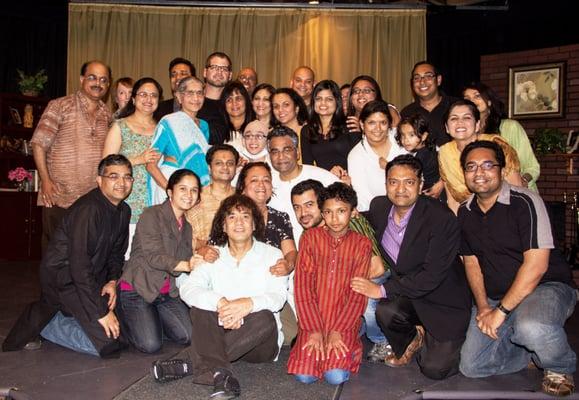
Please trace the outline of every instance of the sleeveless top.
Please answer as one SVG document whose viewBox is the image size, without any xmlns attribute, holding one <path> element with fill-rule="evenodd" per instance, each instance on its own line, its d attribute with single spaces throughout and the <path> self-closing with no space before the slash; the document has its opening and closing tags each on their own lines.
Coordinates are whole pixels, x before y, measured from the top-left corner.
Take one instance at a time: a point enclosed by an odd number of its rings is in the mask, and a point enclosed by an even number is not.
<svg viewBox="0 0 579 400">
<path fill-rule="evenodd" d="M 144 164 L 139 165 L 133 165 L 133 173 L 134 181 L 132 191 L 129 197 L 125 200 L 130 206 L 132 211 L 130 224 L 136 224 L 140 216 L 147 204 L 147 178 L 148 174 Z M 117 121 L 121 131 L 121 147 L 119 152 L 129 158 L 136 157 L 151 146 L 153 135 L 149 136 L 142 135 L 132 131 L 125 119 L 121 119 Z"/>
</svg>

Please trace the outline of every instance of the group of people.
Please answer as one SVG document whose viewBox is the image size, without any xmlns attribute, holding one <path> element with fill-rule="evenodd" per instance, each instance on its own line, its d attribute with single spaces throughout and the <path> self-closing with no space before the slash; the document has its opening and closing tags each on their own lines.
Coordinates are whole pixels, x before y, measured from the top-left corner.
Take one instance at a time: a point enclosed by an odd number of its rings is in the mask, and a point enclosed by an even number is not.
<svg viewBox="0 0 579 400">
<path fill-rule="evenodd" d="M 459 372 L 471 378 L 516 372 L 533 365 L 544 370 L 542 391 L 558 396 L 573 393 L 576 356 L 570 347 L 563 326 L 578 298 L 570 268 L 554 245 L 547 213 L 536 187 L 540 169 L 523 128 L 515 121 L 505 118 L 501 103 L 492 90 L 480 82 L 466 86 L 461 100 L 446 95 L 440 90 L 442 75 L 427 61 L 416 63 L 409 79 L 416 100 L 400 111 L 382 98 L 380 87 L 371 76 L 362 75 L 342 87 L 332 80 L 316 81 L 313 69 L 302 65 L 293 72 L 289 87 L 279 88 L 258 81 L 256 70 L 244 67 L 232 81 L 232 62 L 224 52 L 209 55 L 200 80 L 191 61 L 177 57 L 168 65 L 173 98 L 162 101 L 163 89 L 154 78 L 120 78 L 112 87 L 114 115 L 103 102 L 111 83 L 111 69 L 98 60 L 81 66 L 79 92 L 50 102 L 31 140 L 41 183 L 38 204 L 43 206 L 44 253 L 40 268 L 42 298 L 26 308 L 2 345 L 5 351 L 38 348 L 40 337 L 76 351 L 111 358 L 128 344 L 147 354 L 159 351 L 165 339 L 187 346 L 188 359 L 156 360 L 151 371 L 159 383 L 191 375 L 195 383 L 213 385 L 212 398 L 230 399 L 239 396 L 241 388 L 230 367 L 237 359 L 257 363 L 275 361 L 283 345 L 291 346 L 287 372 L 304 384 L 323 379 L 332 384 L 341 384 L 358 371 L 363 358 L 362 334 L 373 344 L 366 359 L 393 367 L 408 365 L 415 356 L 422 373 L 431 379 L 444 379 Z"/>
</svg>

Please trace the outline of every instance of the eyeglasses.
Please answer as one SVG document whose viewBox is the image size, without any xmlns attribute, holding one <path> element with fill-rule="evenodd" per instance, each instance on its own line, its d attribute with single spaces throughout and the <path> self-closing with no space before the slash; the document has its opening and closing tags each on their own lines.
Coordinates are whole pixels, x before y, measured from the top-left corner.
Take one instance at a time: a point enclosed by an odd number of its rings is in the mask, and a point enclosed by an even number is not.
<svg viewBox="0 0 579 400">
<path fill-rule="evenodd" d="M 139 92 L 135 94 L 137 95 L 136 96 L 143 100 L 147 99 L 148 98 L 155 99 L 159 98 L 159 94 L 158 93 L 150 92 L 151 93 L 145 92 Z"/>
<path fill-rule="evenodd" d="M 203 97 L 204 95 L 204 91 L 202 90 L 198 90 L 194 91 L 192 90 L 188 90 L 190 91 L 186 91 L 180 92 L 186 97 L 195 97 L 193 96 Z"/>
<path fill-rule="evenodd" d="M 122 176 L 114 173 L 113 174 L 107 175 L 100 175 L 101 177 L 110 179 L 111 181 L 116 182 L 122 179 L 124 182 L 131 183 L 134 181 L 134 177 L 130 175 L 126 175 Z"/>
<path fill-rule="evenodd" d="M 280 150 L 276 149 L 272 149 L 269 151 L 270 155 L 270 156 L 275 157 L 280 155 L 281 154 L 285 155 L 289 155 L 295 152 L 296 148 L 295 147 L 291 147 L 287 146 L 289 147 L 284 147 L 284 148 Z"/>
<path fill-rule="evenodd" d="M 362 88 L 356 88 L 352 89 L 352 94 L 357 95 L 363 94 L 368 95 L 376 91 L 375 90 L 375 89 L 367 87 L 367 88 L 360 89 Z"/>
<path fill-rule="evenodd" d="M 100 84 L 107 85 L 109 84 L 109 78 L 107 77 L 101 76 L 103 77 L 97 77 L 96 75 L 92 74 L 89 75 L 85 77 L 89 82 L 93 82 L 98 81 Z"/>
<path fill-rule="evenodd" d="M 422 80 L 428 81 L 432 81 L 436 76 L 436 74 L 432 73 L 424 73 L 426 74 L 422 75 L 417 74 L 412 77 L 412 79 L 414 82 L 418 82 Z"/>
<path fill-rule="evenodd" d="M 499 164 L 491 161 L 485 161 L 480 164 L 477 164 L 473 162 L 469 163 L 467 163 L 464 167 L 464 171 L 467 172 L 471 173 L 477 171 L 479 167 L 484 171 L 488 171 L 495 167 L 499 166 Z"/>
<path fill-rule="evenodd" d="M 212 71 L 217 72 L 217 71 L 224 72 L 228 72 L 231 70 L 231 66 L 213 65 L 208 65 L 206 68 Z"/>
<path fill-rule="evenodd" d="M 246 140 L 253 140 L 264 141 L 267 137 L 266 135 L 260 134 L 244 134 L 243 137 Z"/>
</svg>

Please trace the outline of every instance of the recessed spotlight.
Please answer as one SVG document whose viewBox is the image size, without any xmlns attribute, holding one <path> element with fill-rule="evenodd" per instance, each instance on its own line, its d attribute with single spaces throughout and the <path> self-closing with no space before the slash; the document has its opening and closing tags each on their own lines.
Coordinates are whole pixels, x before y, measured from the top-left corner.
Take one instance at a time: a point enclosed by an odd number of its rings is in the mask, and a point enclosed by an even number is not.
<svg viewBox="0 0 579 400">
<path fill-rule="evenodd" d="M 309 0 L 308 4 L 309 3 L 311 5 L 319 5 L 319 1 L 317 0 Z"/>
</svg>

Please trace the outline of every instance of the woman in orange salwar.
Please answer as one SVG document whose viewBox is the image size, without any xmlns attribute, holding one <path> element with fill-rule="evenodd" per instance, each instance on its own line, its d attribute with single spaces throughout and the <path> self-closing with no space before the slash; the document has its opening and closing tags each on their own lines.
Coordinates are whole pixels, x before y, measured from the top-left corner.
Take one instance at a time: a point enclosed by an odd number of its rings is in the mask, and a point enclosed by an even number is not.
<svg viewBox="0 0 579 400">
<path fill-rule="evenodd" d="M 295 298 L 298 320 L 298 332 L 297 341 L 292 349 L 288 363 L 288 372 L 295 375 L 297 380 L 304 383 L 312 383 L 323 377 L 330 384 L 340 384 L 348 380 L 351 372 L 358 372 L 363 350 L 359 334 L 363 314 L 366 306 L 366 297 L 352 291 L 350 284 L 353 277 L 367 277 L 371 255 L 371 243 L 368 238 L 350 230 L 348 226 L 353 211 L 357 204 L 355 190 L 340 182 L 330 185 L 322 196 L 322 214 L 325 224 L 319 227 L 309 229 L 302 235 L 296 264 L 295 281 Z"/>
</svg>

